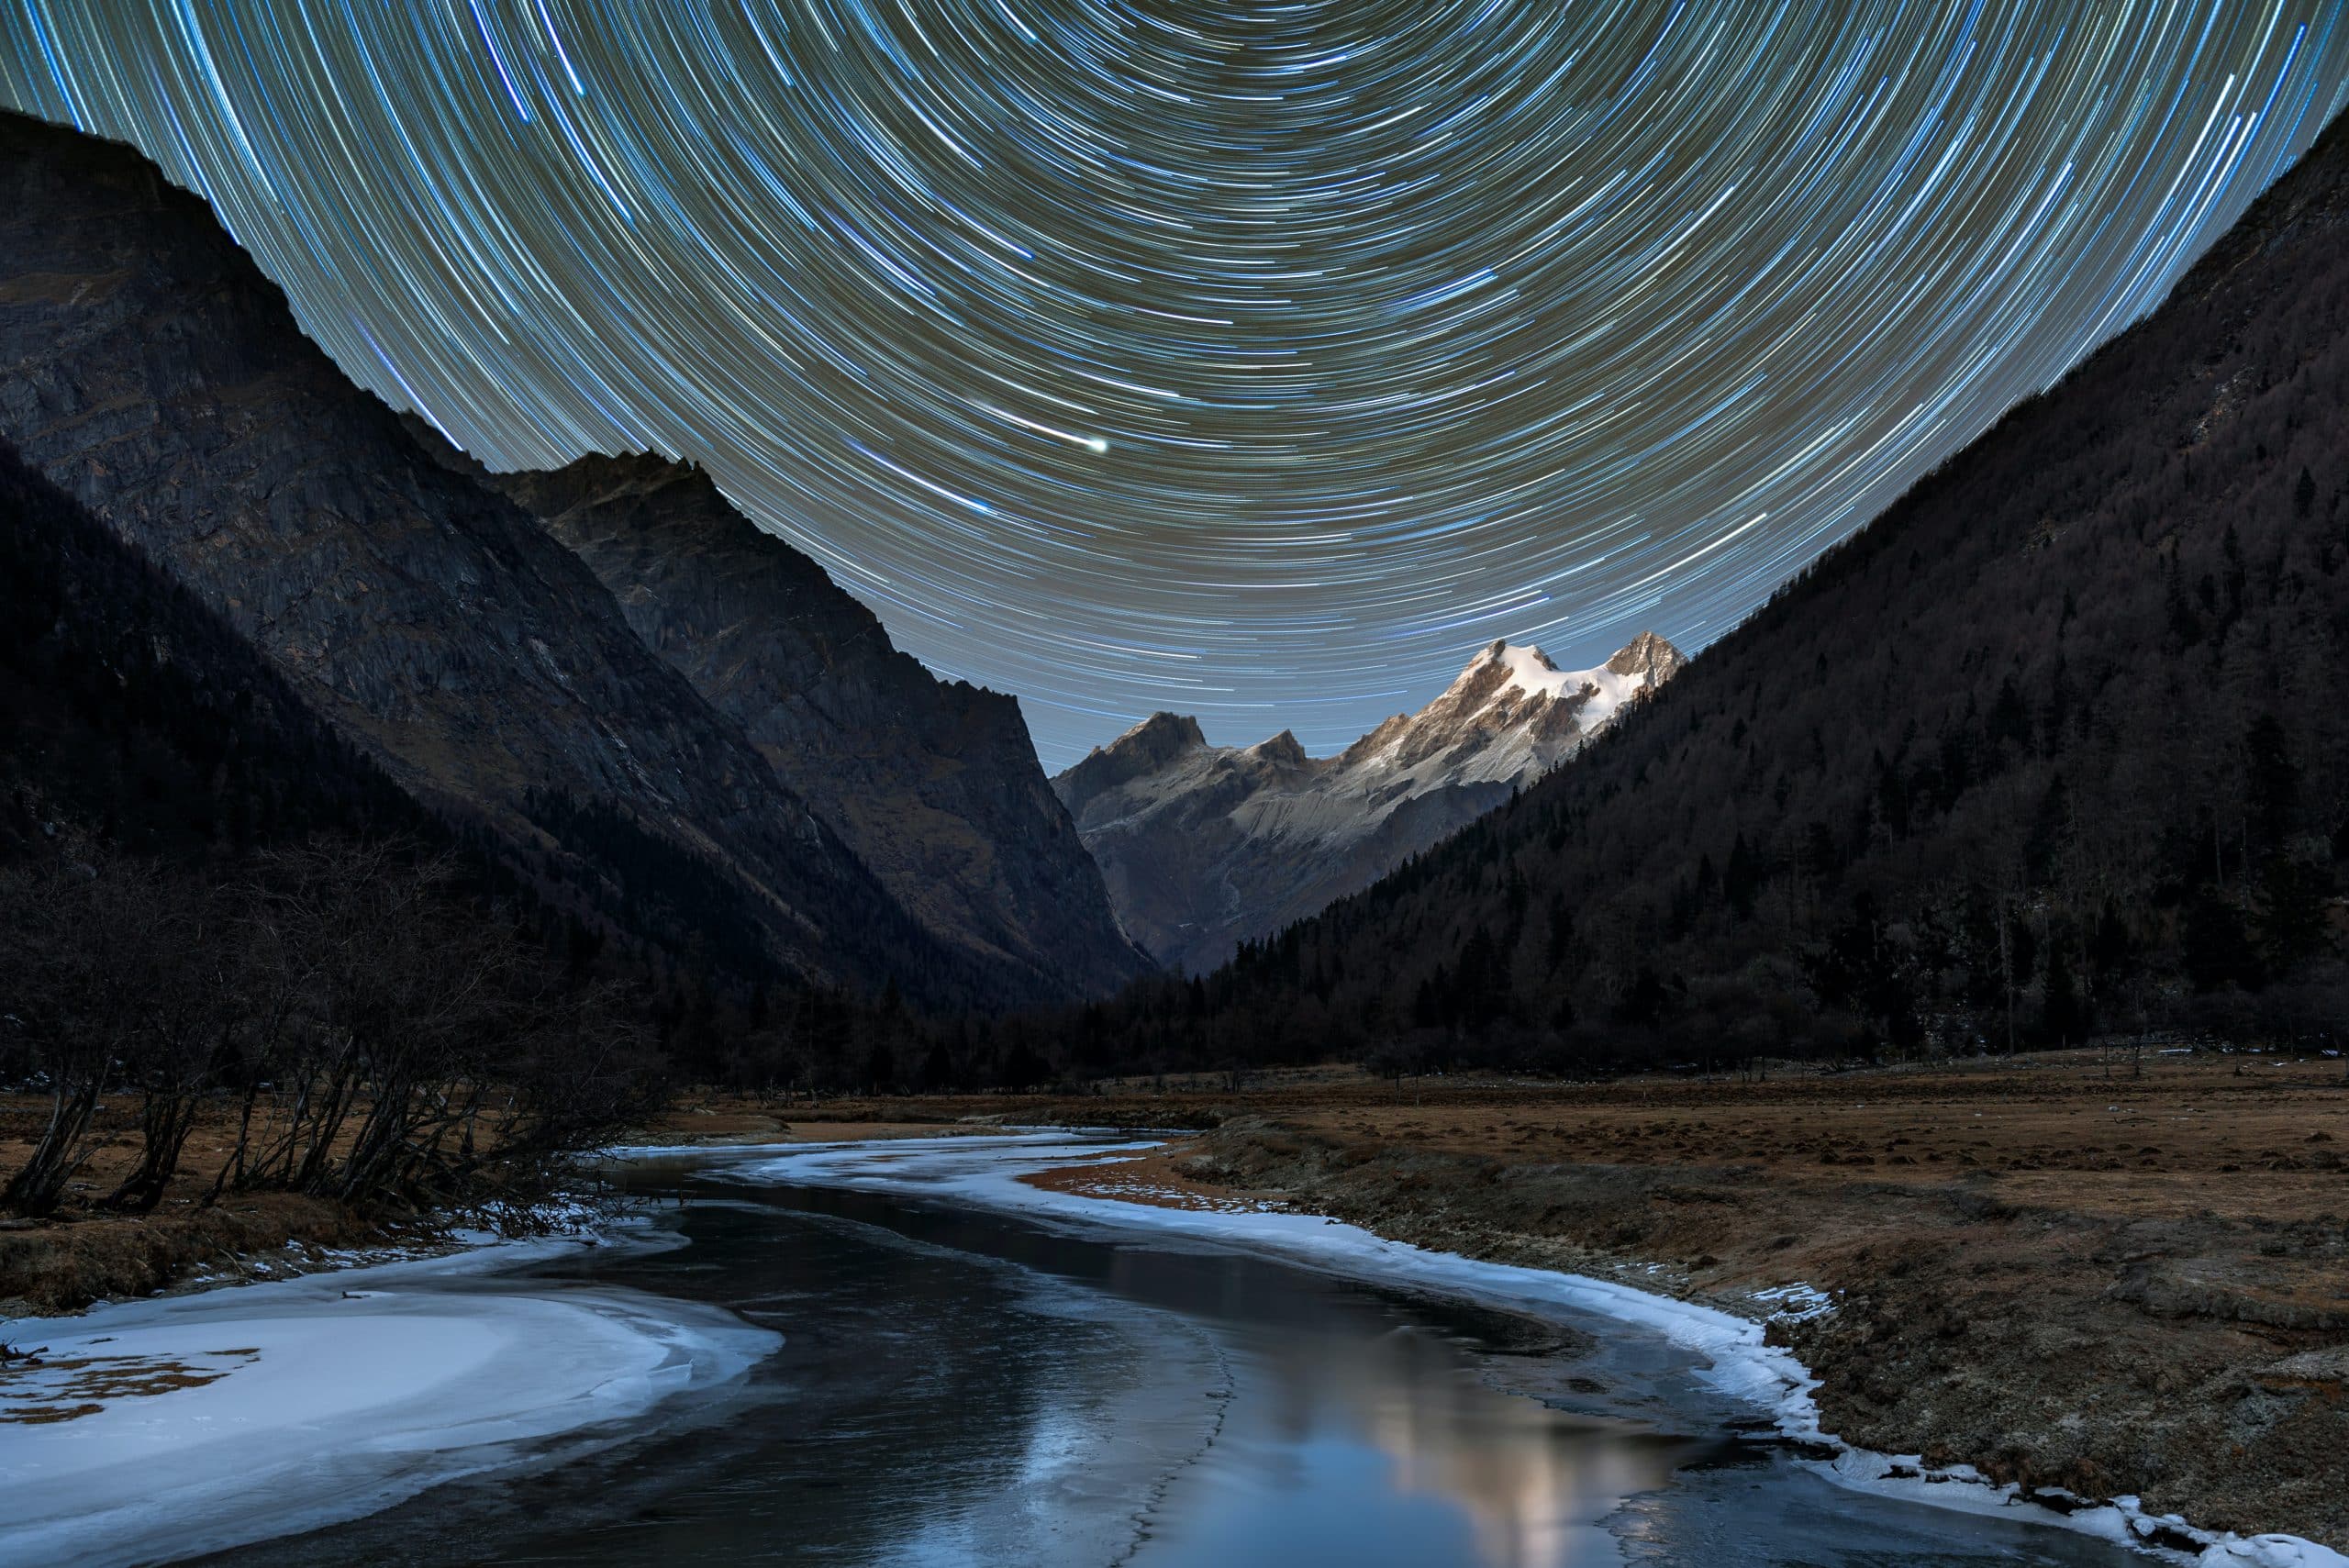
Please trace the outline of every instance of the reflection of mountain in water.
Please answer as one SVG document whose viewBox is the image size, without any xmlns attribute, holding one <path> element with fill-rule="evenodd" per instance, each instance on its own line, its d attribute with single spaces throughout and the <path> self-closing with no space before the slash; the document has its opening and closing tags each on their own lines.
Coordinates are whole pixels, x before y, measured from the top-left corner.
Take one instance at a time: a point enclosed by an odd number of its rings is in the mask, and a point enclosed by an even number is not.
<svg viewBox="0 0 2349 1568">
<path fill-rule="evenodd" d="M 1464 1390 L 1474 1397 L 1453 1401 L 1426 1397 L 1432 1385 L 1421 1384 L 1415 1400 L 1386 1399 L 1368 1414 L 1371 1437 L 1396 1462 L 1396 1483 L 1400 1489 L 1444 1496 L 1459 1505 L 1472 1519 L 1481 1560 L 1494 1568 L 1558 1568 L 1588 1559 L 1596 1546 L 1613 1555 L 1611 1542 L 1593 1541 L 1595 1521 L 1611 1511 L 1624 1495 L 1664 1484 L 1674 1462 L 1669 1451 L 1620 1431 L 1600 1432 L 1527 1398 L 1504 1396 L 1470 1385 Z"/>
<path fill-rule="evenodd" d="M 1500 1393 L 1479 1379 L 1453 1346 L 1423 1332 L 1404 1328 L 1373 1340 L 1324 1347 L 1320 1355 L 1279 1357 L 1292 1438 L 1300 1443 L 1361 1441 L 1384 1457 L 1392 1491 L 1442 1502 L 1464 1516 L 1480 1568 L 1560 1568 L 1620 1560 L 1612 1536 L 1599 1525 L 1627 1496 L 1663 1485 L 1699 1444 L 1656 1437 L 1633 1424 L 1583 1417 L 1550 1407 L 1534 1398 Z"/>
</svg>

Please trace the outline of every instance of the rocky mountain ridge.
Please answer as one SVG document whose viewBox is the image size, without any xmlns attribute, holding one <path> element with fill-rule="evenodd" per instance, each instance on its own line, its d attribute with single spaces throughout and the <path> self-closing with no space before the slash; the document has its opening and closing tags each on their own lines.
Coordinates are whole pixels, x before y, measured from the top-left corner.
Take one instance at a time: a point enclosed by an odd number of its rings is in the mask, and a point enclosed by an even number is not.
<svg viewBox="0 0 2349 1568">
<path fill-rule="evenodd" d="M 1686 661 L 1665 639 L 1645 632 L 1594 671 L 1561 671 L 1540 649 L 1497 641 L 1479 651 L 1445 692 L 1418 712 L 1392 717 L 1333 758 L 1311 759 L 1288 730 L 1247 749 L 1209 746 L 1195 719 L 1168 713 L 1154 714 L 1052 781 L 1103 872 L 1127 930 L 1165 962 L 1196 973 L 1223 962 L 1241 941 L 1267 934 L 1375 881 L 1384 873 L 1494 807 L 1573 755 L 1622 710 L 1675 673 Z"/>
<path fill-rule="evenodd" d="M 483 469 L 411 416 L 410 430 L 439 460 L 516 501 L 597 575 L 639 638 L 746 734 L 774 772 L 935 939 L 986 965 L 1021 972 L 1040 995 L 1101 995 L 1148 971 L 1150 961 L 1123 936 L 1095 864 L 1043 774 L 1016 698 L 960 681 L 942 681 L 893 644 L 881 622 L 808 557 L 742 517 L 698 468 L 650 453 L 583 457 L 558 471 L 495 473 Z"/>
</svg>

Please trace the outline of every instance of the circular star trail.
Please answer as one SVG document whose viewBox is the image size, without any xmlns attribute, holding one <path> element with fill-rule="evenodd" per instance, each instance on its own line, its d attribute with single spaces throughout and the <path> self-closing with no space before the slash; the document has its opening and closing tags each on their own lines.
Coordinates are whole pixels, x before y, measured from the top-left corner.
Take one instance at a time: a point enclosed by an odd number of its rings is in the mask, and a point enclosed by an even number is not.
<svg viewBox="0 0 2349 1568">
<path fill-rule="evenodd" d="M 1699 646 L 1930 465 L 2148 307 L 2339 106 L 2349 47 L 2341 4 L 1992 4 L 1391 0 L 1132 5 L 1086 0 L 30 0 L 0 21 L 0 90 L 18 107 L 134 141 L 212 202 L 351 374 L 498 466 L 552 466 L 584 450 L 651 448 L 699 460 L 749 514 L 817 556 L 932 667 L 1018 693 L 1052 766 L 1156 707 L 1199 714 L 1216 739 L 1251 740 L 1286 724 L 1323 751 L 1440 688 L 1480 641 L 1538 639 L 1567 665 L 1595 662 L 1642 628 Z"/>
</svg>

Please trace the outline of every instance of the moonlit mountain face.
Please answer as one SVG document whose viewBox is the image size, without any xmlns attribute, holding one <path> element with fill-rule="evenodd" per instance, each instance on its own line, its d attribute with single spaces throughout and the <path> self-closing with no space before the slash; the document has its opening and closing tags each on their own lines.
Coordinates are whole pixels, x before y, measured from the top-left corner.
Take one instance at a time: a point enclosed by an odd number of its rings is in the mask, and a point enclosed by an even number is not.
<svg viewBox="0 0 2349 1568">
<path fill-rule="evenodd" d="M 1161 711 L 1052 780 L 1099 867 L 1125 929 L 1167 966 L 1204 973 L 1230 960 L 1238 942 L 1267 937 L 1355 892 L 1542 779 L 1681 670 L 1687 661 L 1669 642 L 1644 631 L 1594 670 L 1563 671 L 1539 648 L 1497 640 L 1476 653 L 1448 688 L 1417 713 L 1394 715 L 1333 757 L 1311 758 L 1289 730 L 1247 748 L 1209 745 L 1195 718 Z"/>
<path fill-rule="evenodd" d="M 1057 766 L 1152 709 L 1179 708 L 1238 740 L 1276 711 L 1320 751 L 1438 691 L 1479 643 L 1530 636 L 1570 666 L 1594 662 L 1648 624 L 1696 647 L 1994 417 L 2149 306 L 2340 103 L 2349 47 L 2341 5 L 1561 5 L 1546 0 L 1316 0 L 1280 6 L 1012 0 L 749 0 L 743 5 L 489 0 L 413 6 L 34 0 L 0 18 L 0 96 L 27 110 L 132 140 L 210 199 L 350 373 L 497 466 L 556 467 L 584 450 L 651 447 L 700 460 L 746 512 L 814 554 L 933 667 L 1020 694 L 1042 753 Z"/>
</svg>

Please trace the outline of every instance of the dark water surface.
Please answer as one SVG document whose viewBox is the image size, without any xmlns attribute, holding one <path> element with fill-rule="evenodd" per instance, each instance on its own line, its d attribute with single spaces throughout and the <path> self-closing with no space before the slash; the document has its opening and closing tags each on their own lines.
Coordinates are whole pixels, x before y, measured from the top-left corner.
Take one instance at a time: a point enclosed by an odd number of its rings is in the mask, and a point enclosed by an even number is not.
<svg viewBox="0 0 2349 1568">
<path fill-rule="evenodd" d="M 1838 1489 L 1741 1434 L 1758 1423 L 1694 1381 L 1686 1355 L 1656 1338 L 1610 1326 L 1586 1337 L 1443 1300 L 1383 1292 L 1275 1262 L 1155 1239 L 1146 1244 L 1056 1233 L 1010 1219 L 845 1192 L 704 1183 L 683 1164 L 641 1168 L 632 1180 L 674 1199 L 689 1246 L 659 1252 L 587 1251 L 529 1277 L 586 1279 L 725 1306 L 786 1336 L 784 1349 L 732 1390 L 664 1409 L 658 1423 L 538 1455 L 519 1470 L 444 1485 L 369 1519 L 212 1558 L 218 1564 L 1068 1564 L 1182 1568 L 1440 1565 L 1521 1568 L 1609 1563 L 1874 1568 L 1995 1563 L 2114 1567 L 2144 1560 L 2061 1531 L 1870 1498 Z M 529 1276 L 480 1281 L 483 1290 L 523 1288 Z"/>
</svg>

